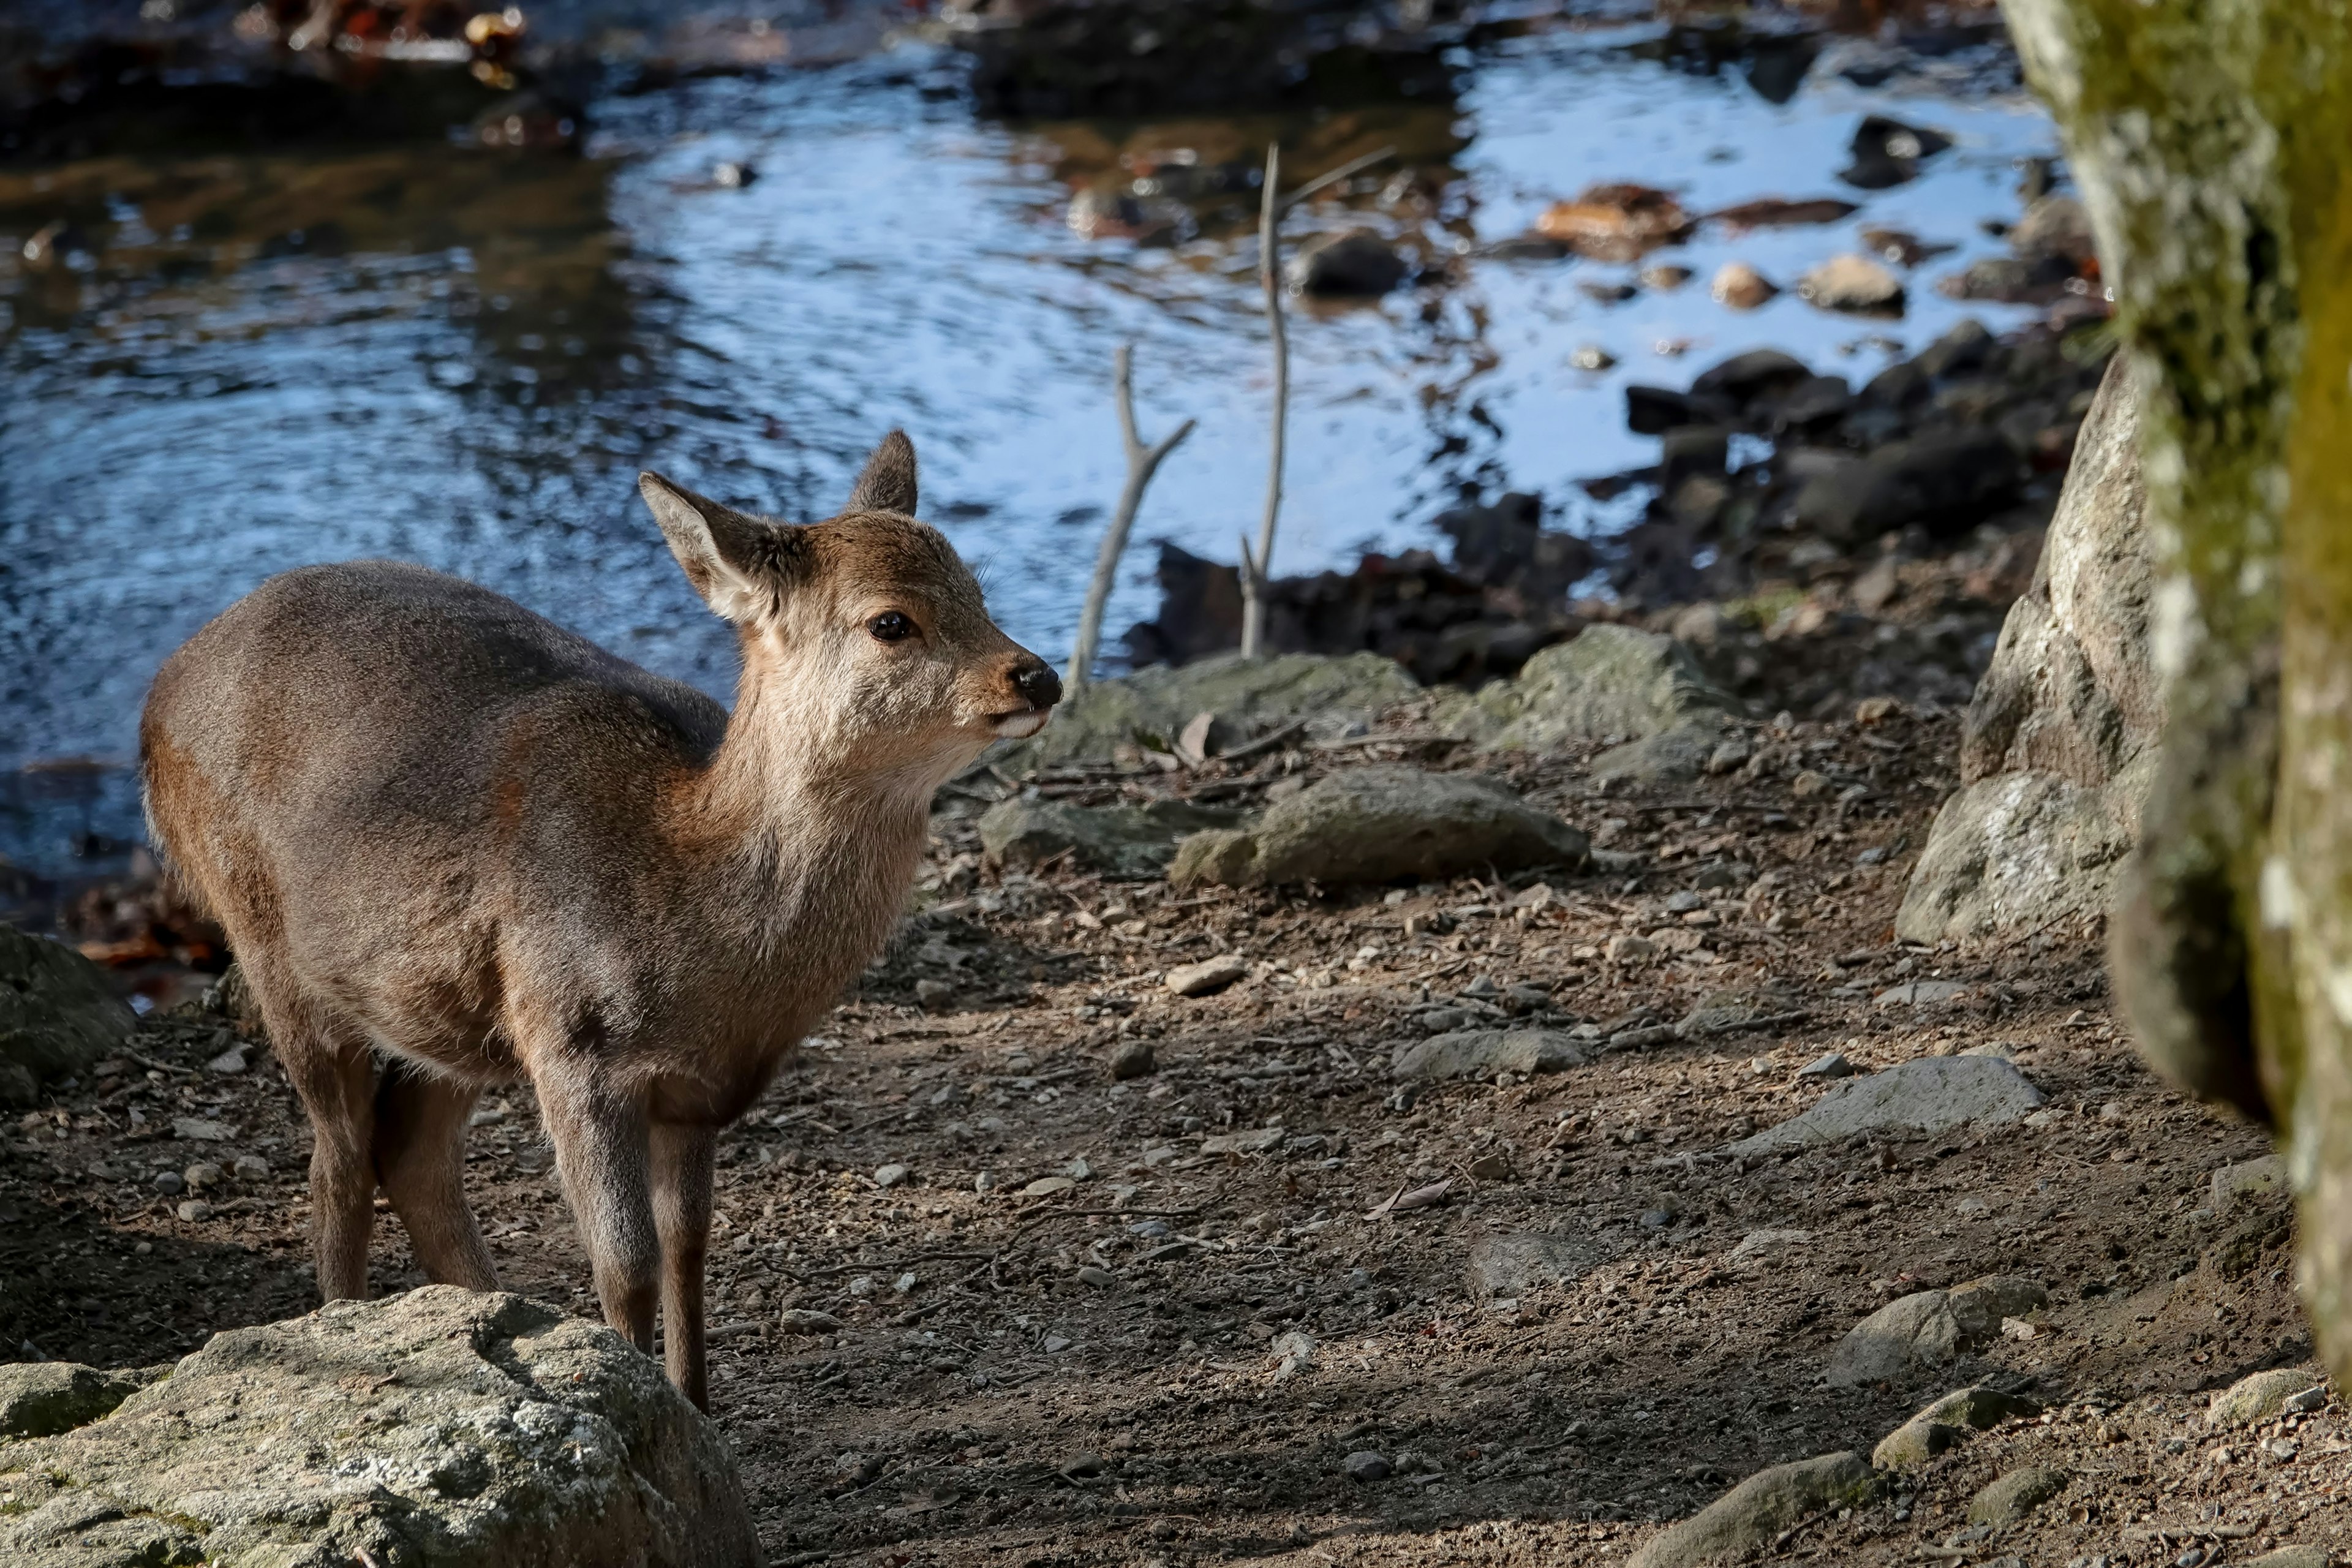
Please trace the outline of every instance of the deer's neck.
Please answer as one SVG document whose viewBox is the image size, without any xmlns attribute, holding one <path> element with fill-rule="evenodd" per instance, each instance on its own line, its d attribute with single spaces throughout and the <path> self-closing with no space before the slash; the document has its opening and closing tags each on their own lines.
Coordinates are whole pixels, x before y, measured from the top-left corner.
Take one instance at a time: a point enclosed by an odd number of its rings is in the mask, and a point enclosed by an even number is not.
<svg viewBox="0 0 2352 1568">
<path fill-rule="evenodd" d="M 819 712 L 799 708 L 747 675 L 724 741 L 709 764 L 692 782 L 687 816 L 708 887 L 730 904 L 716 921 L 719 941 L 746 949 L 740 955 L 752 970 L 773 970 L 793 991 L 822 994 L 821 1008 L 878 952 L 901 910 L 927 836 L 929 802 L 939 781 L 934 768 L 879 767 L 841 742 Z"/>
</svg>

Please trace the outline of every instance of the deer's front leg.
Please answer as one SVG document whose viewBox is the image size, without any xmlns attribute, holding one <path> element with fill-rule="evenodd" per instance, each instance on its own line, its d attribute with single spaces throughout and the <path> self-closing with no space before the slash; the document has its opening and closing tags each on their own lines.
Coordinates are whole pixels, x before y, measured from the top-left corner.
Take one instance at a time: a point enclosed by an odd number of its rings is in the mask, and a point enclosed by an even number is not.
<svg viewBox="0 0 2352 1568">
<path fill-rule="evenodd" d="M 534 1083 L 556 1152 L 559 1172 L 591 1259 L 593 1279 L 606 1322 L 649 1355 L 652 1352 L 656 1277 L 660 1255 L 649 1188 L 649 1129 L 642 1103 L 602 1082 L 593 1071 L 545 1075 Z"/>
<path fill-rule="evenodd" d="M 651 1132 L 655 1216 L 662 1257 L 662 1307 L 666 1365 L 671 1381 L 701 1408 L 708 1410 L 704 1294 L 707 1247 L 712 1210 L 715 1132 L 706 1128 L 656 1124 Z"/>
</svg>

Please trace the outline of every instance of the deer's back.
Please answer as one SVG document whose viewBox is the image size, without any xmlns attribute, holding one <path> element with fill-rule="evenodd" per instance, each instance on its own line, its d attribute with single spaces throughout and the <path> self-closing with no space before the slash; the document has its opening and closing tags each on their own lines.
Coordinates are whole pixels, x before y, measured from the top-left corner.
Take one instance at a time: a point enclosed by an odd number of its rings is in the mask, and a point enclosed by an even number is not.
<svg viewBox="0 0 2352 1568">
<path fill-rule="evenodd" d="M 627 879 L 657 793 L 710 756 L 725 731 L 725 710 L 693 689 L 649 674 L 488 590 L 410 564 L 368 562 L 299 569 L 271 579 L 204 628 L 161 669 L 142 719 L 142 746 L 153 825 L 166 852 L 222 918 L 237 946 L 273 945 L 308 987 L 332 987 L 338 1002 L 391 1033 L 396 1014 L 475 1015 L 485 1027 L 496 1006 L 501 929 L 532 910 L 604 908 L 630 900 Z"/>
</svg>

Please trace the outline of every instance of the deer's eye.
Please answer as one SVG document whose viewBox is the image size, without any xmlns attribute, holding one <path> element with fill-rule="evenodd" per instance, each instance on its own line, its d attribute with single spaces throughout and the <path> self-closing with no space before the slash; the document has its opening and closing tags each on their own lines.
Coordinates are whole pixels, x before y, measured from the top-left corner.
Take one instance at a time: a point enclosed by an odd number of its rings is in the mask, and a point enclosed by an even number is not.
<svg viewBox="0 0 2352 1568">
<path fill-rule="evenodd" d="M 878 640 L 887 643 L 898 642 L 915 635 L 917 628 L 915 623 L 902 612 L 889 611 L 876 616 L 869 623 L 869 631 Z"/>
</svg>

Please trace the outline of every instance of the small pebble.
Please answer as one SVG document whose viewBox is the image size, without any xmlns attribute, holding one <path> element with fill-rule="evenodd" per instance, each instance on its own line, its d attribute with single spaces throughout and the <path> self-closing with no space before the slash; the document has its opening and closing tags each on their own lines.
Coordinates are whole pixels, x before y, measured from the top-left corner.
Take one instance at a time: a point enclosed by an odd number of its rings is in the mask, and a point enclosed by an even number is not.
<svg viewBox="0 0 2352 1568">
<path fill-rule="evenodd" d="M 267 1160 L 257 1155 L 247 1154 L 236 1157 L 230 1167 L 232 1174 L 241 1180 L 257 1180 L 268 1176 L 271 1170 Z"/>
<path fill-rule="evenodd" d="M 1818 1079 L 1844 1078 L 1852 1075 L 1855 1069 L 1843 1053 L 1833 1051 L 1808 1064 L 1799 1071 L 1798 1078 Z"/>
<path fill-rule="evenodd" d="M 209 1162 L 199 1162 L 185 1167 L 182 1173 L 186 1187 L 200 1190 L 217 1185 L 226 1178 L 222 1165 Z"/>
<path fill-rule="evenodd" d="M 216 1074 L 226 1075 L 241 1074 L 247 1070 L 247 1061 L 244 1049 L 240 1047 L 234 1047 L 206 1062 L 207 1070 Z"/>
<path fill-rule="evenodd" d="M 185 1190 L 187 1184 L 181 1173 L 171 1171 L 163 1171 L 155 1173 L 152 1179 L 152 1185 L 161 1193 L 168 1196 L 176 1195 Z"/>
<path fill-rule="evenodd" d="M 1344 1462 L 1344 1471 L 1350 1479 L 1361 1483 L 1371 1483 L 1386 1479 L 1392 1473 L 1392 1465 L 1387 1458 L 1376 1451 L 1361 1450 L 1349 1454 Z"/>
<path fill-rule="evenodd" d="M 1611 369 L 1619 363 L 1615 356 L 1598 345 L 1587 344 L 1577 348 L 1570 356 L 1570 364 L 1576 370 L 1597 373 Z"/>
<path fill-rule="evenodd" d="M 877 1187 L 887 1190 L 906 1181 L 911 1173 L 909 1167 L 902 1163 L 885 1163 L 876 1170 L 873 1177 Z"/>
<path fill-rule="evenodd" d="M 1109 1289 L 1117 1284 L 1116 1277 L 1107 1270 L 1090 1264 L 1076 1270 L 1076 1279 L 1082 1283 L 1098 1289 Z"/>
<path fill-rule="evenodd" d="M 1150 1075 L 1156 1070 L 1156 1056 L 1150 1041 L 1139 1038 L 1130 1038 L 1120 1043 L 1110 1058 L 1108 1066 L 1111 1078 L 1117 1081 L 1126 1081 Z"/>
<path fill-rule="evenodd" d="M 188 1222 L 199 1222 L 209 1218 L 213 1212 L 211 1205 L 204 1202 L 191 1199 L 177 1205 L 176 1213 L 181 1220 Z"/>
<path fill-rule="evenodd" d="M 934 1009 L 948 1004 L 955 995 L 955 987 L 945 982 L 929 978 L 917 981 L 915 992 L 918 1004 L 927 1009 Z"/>
</svg>

